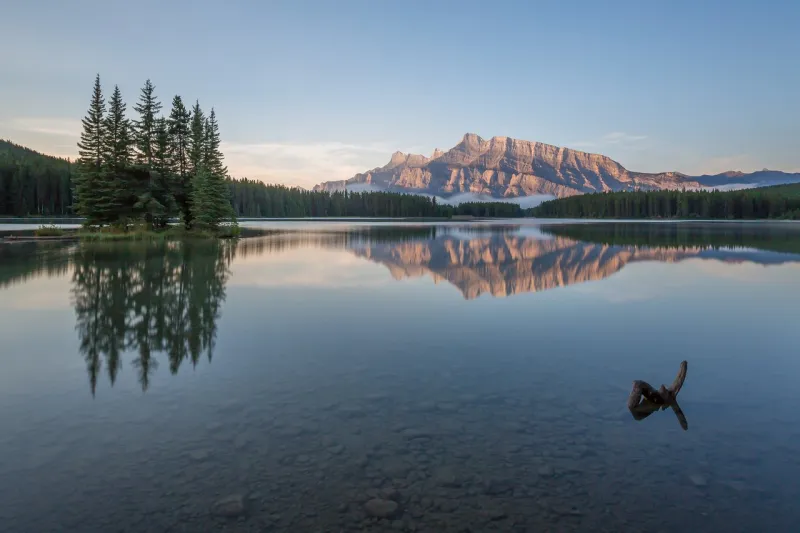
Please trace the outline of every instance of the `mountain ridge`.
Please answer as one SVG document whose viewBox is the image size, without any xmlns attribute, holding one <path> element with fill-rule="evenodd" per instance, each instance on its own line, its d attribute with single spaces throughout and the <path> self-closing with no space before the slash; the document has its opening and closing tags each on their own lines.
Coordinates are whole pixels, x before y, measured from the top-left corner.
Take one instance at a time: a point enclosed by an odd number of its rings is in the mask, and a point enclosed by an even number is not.
<svg viewBox="0 0 800 533">
<path fill-rule="evenodd" d="M 315 191 L 340 191 L 348 187 L 362 185 L 389 190 L 427 193 L 445 196 L 463 193 L 472 193 L 501 198 L 521 197 L 541 194 L 562 197 L 594 192 L 636 190 L 691 189 L 737 185 L 753 186 L 800 182 L 800 175 L 764 169 L 753 173 L 730 171 L 713 175 L 692 176 L 677 172 L 648 173 L 631 171 L 607 156 L 533 141 L 521 140 L 503 136 L 495 136 L 487 140 L 473 133 L 466 133 L 458 143 L 447 151 L 436 149 L 430 158 L 423 155 L 395 152 L 387 165 L 360 173 L 348 179 L 324 182 L 314 187 Z"/>
</svg>

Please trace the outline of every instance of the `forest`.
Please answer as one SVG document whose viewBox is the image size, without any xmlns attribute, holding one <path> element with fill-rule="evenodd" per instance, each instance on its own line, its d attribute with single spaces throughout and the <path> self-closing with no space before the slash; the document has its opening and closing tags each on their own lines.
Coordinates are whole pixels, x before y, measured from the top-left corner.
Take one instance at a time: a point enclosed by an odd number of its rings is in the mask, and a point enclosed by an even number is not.
<svg viewBox="0 0 800 533">
<path fill-rule="evenodd" d="M 589 224 L 555 224 L 542 226 L 542 231 L 553 236 L 569 238 L 578 241 L 596 243 L 615 246 L 639 246 L 682 249 L 691 248 L 749 248 L 767 251 L 800 254 L 800 244 L 793 224 L 749 225 L 693 222 L 689 221 L 678 224 L 663 224 L 643 222 L 623 222 L 609 221 Z"/>
<path fill-rule="evenodd" d="M 744 219 L 800 219 L 800 184 L 793 184 L 732 191 L 696 191 L 675 190 L 595 193 L 550 200 L 528 211 L 527 214 L 537 217 L 580 218 L 614 218 L 637 219 L 653 218 Z"/>
<path fill-rule="evenodd" d="M 464 203 L 454 206 L 438 203 L 435 198 L 413 194 L 382 192 L 326 192 L 310 191 L 278 185 L 267 185 L 257 180 L 230 180 L 231 195 L 236 214 L 241 217 L 354 217 L 441 217 L 464 216 L 489 217 L 519 217 L 524 214 L 519 205 L 506 202 Z"/>
<path fill-rule="evenodd" d="M 44 216 L 57 216 L 73 214 L 71 208 L 73 201 L 72 187 L 73 165 L 67 160 L 45 155 L 7 141 L 0 140 L 0 215 L 17 216 L 39 215 Z"/>
</svg>

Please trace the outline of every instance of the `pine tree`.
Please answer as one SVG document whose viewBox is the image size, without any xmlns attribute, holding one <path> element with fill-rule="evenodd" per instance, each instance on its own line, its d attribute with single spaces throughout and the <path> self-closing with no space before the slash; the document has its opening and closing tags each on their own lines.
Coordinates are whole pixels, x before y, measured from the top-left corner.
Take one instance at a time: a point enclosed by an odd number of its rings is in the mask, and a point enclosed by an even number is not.
<svg viewBox="0 0 800 533">
<path fill-rule="evenodd" d="M 204 154 L 203 163 L 207 170 L 212 174 L 218 174 L 224 178 L 227 177 L 227 169 L 223 163 L 223 156 L 220 150 L 220 138 L 219 129 L 214 108 L 212 108 L 205 125 L 205 133 Z"/>
<path fill-rule="evenodd" d="M 134 209 L 139 197 L 146 192 L 148 177 L 142 172 L 135 172 L 131 167 L 133 156 L 133 144 L 130 123 L 125 115 L 126 105 L 123 101 L 120 88 L 116 85 L 109 103 L 108 113 L 105 119 L 105 126 L 103 146 L 104 162 L 103 182 L 101 188 L 105 192 L 101 208 L 108 212 L 108 218 L 112 221 L 118 221 L 127 224 L 127 220 L 136 216 Z"/>
<path fill-rule="evenodd" d="M 189 169 L 190 115 L 180 97 L 176 95 L 173 100 L 171 113 L 168 122 L 168 130 L 170 149 L 170 169 L 173 176 L 173 195 L 181 212 L 185 226 L 190 229 L 192 223 L 191 202 L 191 185 Z"/>
<path fill-rule="evenodd" d="M 173 191 L 171 164 L 170 141 L 167 122 L 162 116 L 154 120 L 154 144 L 150 178 L 150 193 L 149 198 L 143 198 L 144 203 L 143 207 L 151 224 L 157 227 L 162 227 L 166 225 L 169 217 L 177 211 Z"/>
<path fill-rule="evenodd" d="M 198 172 L 199 168 L 204 164 L 206 137 L 206 120 L 199 104 L 198 100 L 192 109 L 191 130 L 190 138 L 189 159 L 190 175 L 195 176 Z"/>
<path fill-rule="evenodd" d="M 102 202 L 100 187 L 104 157 L 103 148 L 103 141 L 105 137 L 105 105 L 98 73 L 95 80 L 93 92 L 88 112 L 82 120 L 83 130 L 78 144 L 79 154 L 76 167 L 74 198 L 74 208 L 77 214 L 86 218 L 87 225 L 105 222 L 97 205 Z"/>
<path fill-rule="evenodd" d="M 196 225 L 204 229 L 214 229 L 216 225 L 213 213 L 213 191 L 211 185 L 209 172 L 201 166 L 197 169 L 197 173 L 193 176 L 191 198 L 191 206 Z"/>
<path fill-rule="evenodd" d="M 230 194 L 230 189 L 227 182 L 227 169 L 223 162 L 223 155 L 220 149 L 220 139 L 219 128 L 213 107 L 205 124 L 205 135 L 203 165 L 208 174 L 207 184 L 212 200 L 208 208 L 211 212 L 209 216 L 213 222 L 211 226 L 216 229 L 223 220 L 230 220 L 235 224 L 235 212 L 231 203 Z"/>
<path fill-rule="evenodd" d="M 136 159 L 137 163 L 152 167 L 153 163 L 154 154 L 156 150 L 157 137 L 156 123 L 158 114 L 163 107 L 154 94 L 155 87 L 148 78 L 141 91 L 138 103 L 134 106 L 134 110 L 139 114 L 139 118 L 135 123 L 135 131 Z"/>
<path fill-rule="evenodd" d="M 103 146 L 105 162 L 108 167 L 115 170 L 124 169 L 132 163 L 132 144 L 130 121 L 125 117 L 126 105 L 123 101 L 120 88 L 116 85 L 110 100 L 108 114 L 105 119 L 105 133 Z"/>
</svg>

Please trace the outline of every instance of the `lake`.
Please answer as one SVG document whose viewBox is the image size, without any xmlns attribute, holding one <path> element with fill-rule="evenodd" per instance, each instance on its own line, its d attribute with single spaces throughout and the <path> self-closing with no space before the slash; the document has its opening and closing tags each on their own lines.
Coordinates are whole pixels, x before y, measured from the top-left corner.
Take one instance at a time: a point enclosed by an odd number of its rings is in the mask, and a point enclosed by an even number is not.
<svg viewBox="0 0 800 533">
<path fill-rule="evenodd" d="M 624 223 L 546 224 L 537 221 L 448 224 L 346 222 L 248 223 L 278 232 L 237 242 L 0 244 L 0 530 L 6 532 L 507 531 L 790 532 L 800 523 L 800 386 L 800 226 L 789 224 Z M 669 407 L 636 421 L 626 405 L 634 380 L 670 385 L 684 359 L 689 373 L 677 399 L 689 425 L 685 431 Z"/>
</svg>

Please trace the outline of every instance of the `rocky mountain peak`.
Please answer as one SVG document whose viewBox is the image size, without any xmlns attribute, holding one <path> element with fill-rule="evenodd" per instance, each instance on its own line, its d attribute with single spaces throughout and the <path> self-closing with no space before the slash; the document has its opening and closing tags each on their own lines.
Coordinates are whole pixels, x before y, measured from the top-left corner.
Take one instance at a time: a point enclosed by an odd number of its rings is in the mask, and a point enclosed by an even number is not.
<svg viewBox="0 0 800 533">
<path fill-rule="evenodd" d="M 753 184 L 795 183 L 800 181 L 800 175 L 768 172 L 745 174 L 733 172 L 712 176 L 689 176 L 676 172 L 646 173 L 630 171 L 609 157 L 532 141 L 521 140 L 503 136 L 495 136 L 487 140 L 474 133 L 465 133 L 458 144 L 446 151 L 436 149 L 430 158 L 422 155 L 395 152 L 386 166 L 368 171 L 345 180 L 320 184 L 314 190 L 340 190 L 347 183 L 368 183 L 391 190 L 413 191 L 447 195 L 465 192 L 497 197 L 512 197 L 534 195 L 549 195 L 561 197 L 592 192 L 697 188 L 730 184 L 734 181 Z"/>
</svg>

